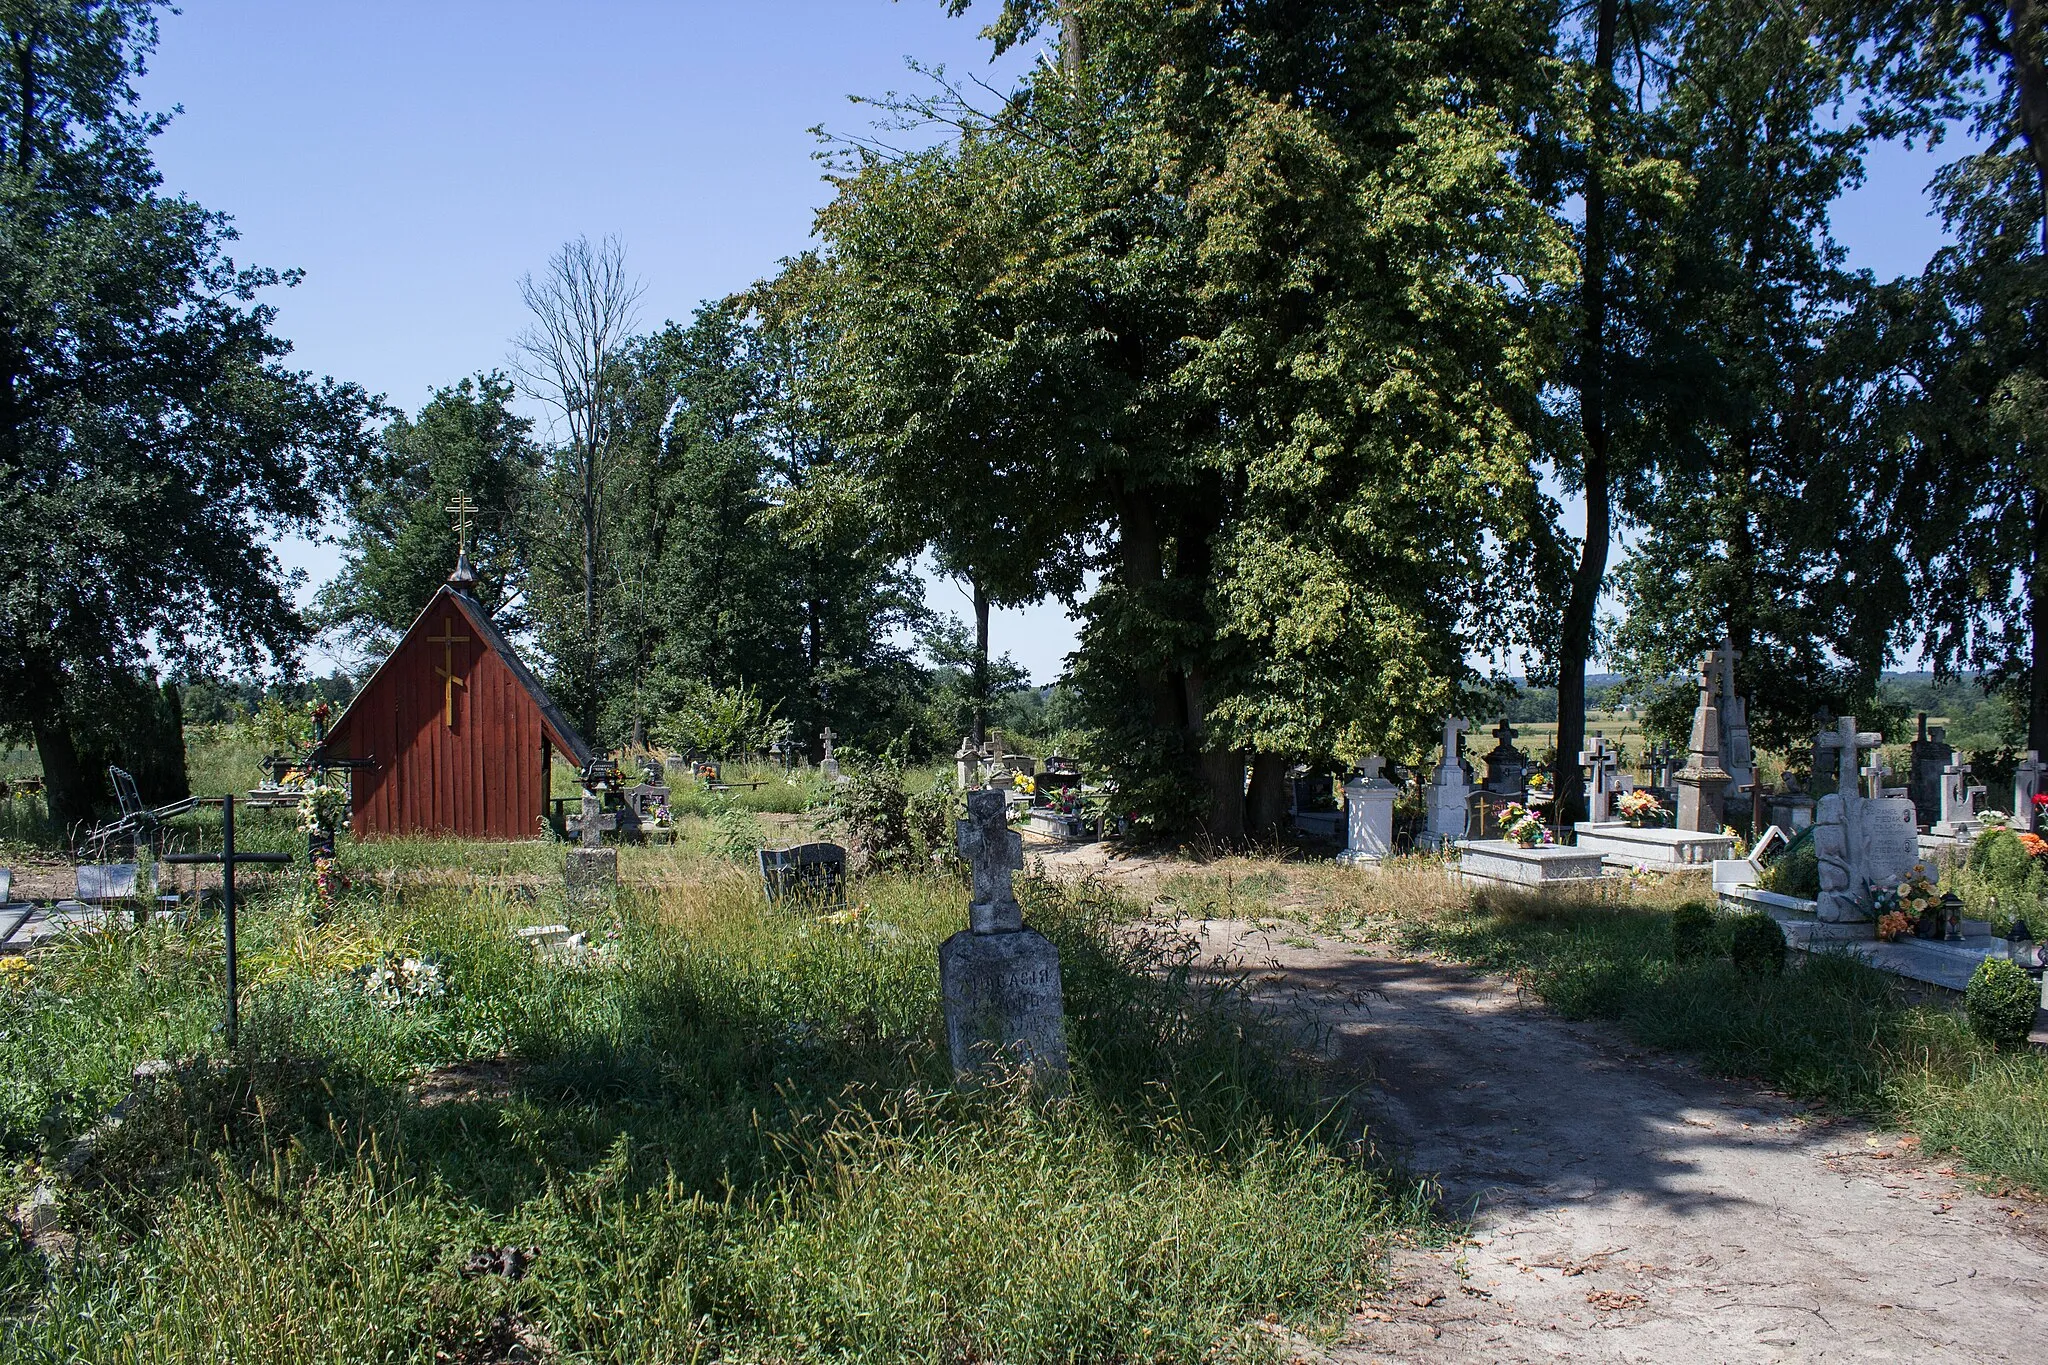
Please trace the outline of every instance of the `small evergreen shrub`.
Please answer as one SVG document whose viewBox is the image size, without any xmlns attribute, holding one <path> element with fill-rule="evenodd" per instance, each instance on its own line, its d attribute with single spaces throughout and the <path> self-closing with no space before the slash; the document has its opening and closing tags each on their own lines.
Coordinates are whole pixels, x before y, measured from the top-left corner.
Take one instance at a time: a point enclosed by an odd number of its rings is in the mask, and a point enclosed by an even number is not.
<svg viewBox="0 0 2048 1365">
<path fill-rule="evenodd" d="M 1783 929 L 1774 918 L 1762 911 L 1743 916 L 1735 922 L 1730 949 L 1731 958 L 1738 969 L 1755 974 L 1782 974 L 1787 952 L 1787 945 Z"/>
<path fill-rule="evenodd" d="M 2039 987 L 2022 967 L 2006 959 L 1993 958 L 1982 961 L 1969 981 L 1964 998 L 1971 1029 L 1996 1048 L 2011 1050 L 2025 1046 L 2032 1027 L 2041 993 Z"/>
<path fill-rule="evenodd" d="M 1712 906 L 1705 902 L 1693 901 L 1679 906 L 1672 914 L 1670 928 L 1673 959 L 1681 962 L 1697 961 L 1713 955 L 1717 916 Z"/>
</svg>

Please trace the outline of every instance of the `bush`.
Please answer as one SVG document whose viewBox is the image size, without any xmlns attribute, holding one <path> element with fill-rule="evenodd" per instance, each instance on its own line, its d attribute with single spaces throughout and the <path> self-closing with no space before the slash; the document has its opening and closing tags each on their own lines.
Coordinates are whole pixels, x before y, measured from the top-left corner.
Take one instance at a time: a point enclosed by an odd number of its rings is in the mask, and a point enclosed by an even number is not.
<svg viewBox="0 0 2048 1365">
<path fill-rule="evenodd" d="M 709 850 L 716 856 L 732 862 L 746 862 L 752 858 L 761 842 L 759 825 L 753 814 L 727 800 L 719 800 L 712 806 L 709 818 L 711 827 L 708 838 Z"/>
<path fill-rule="evenodd" d="M 1819 892 L 1818 862 L 1811 828 L 1800 832 L 1784 850 L 1766 866 L 1757 881 L 1763 889 L 1786 895 L 1809 899 L 1817 899 Z"/>
<path fill-rule="evenodd" d="M 1672 914 L 1670 927 L 1672 955 L 1679 962 L 1699 961 L 1714 955 L 1714 939 L 1719 920 L 1714 908 L 1706 902 L 1693 901 L 1679 906 Z"/>
<path fill-rule="evenodd" d="M 951 773 L 942 773 L 929 789 L 910 796 L 907 801 L 907 822 L 911 833 L 927 858 L 935 854 L 952 852 L 955 847 L 955 822 L 962 812 L 958 791 Z"/>
<path fill-rule="evenodd" d="M 1982 961 L 1967 985 L 1965 1002 L 1971 1028 L 1982 1038 L 2000 1049 L 2016 1049 L 2026 1044 L 2041 996 L 2040 988 L 2025 970 L 2009 960 L 1993 958 Z"/>
<path fill-rule="evenodd" d="M 1762 911 L 1741 916 L 1735 923 L 1730 949 L 1730 955 L 1736 967 L 1746 972 L 1761 974 L 1778 974 L 1783 971 L 1787 950 L 1786 939 L 1782 928 L 1774 918 Z"/>
<path fill-rule="evenodd" d="M 908 806 L 901 767 L 892 759 L 884 757 L 861 766 L 837 796 L 833 821 L 843 832 L 849 851 L 849 870 L 858 876 L 908 865 L 913 856 Z"/>
</svg>

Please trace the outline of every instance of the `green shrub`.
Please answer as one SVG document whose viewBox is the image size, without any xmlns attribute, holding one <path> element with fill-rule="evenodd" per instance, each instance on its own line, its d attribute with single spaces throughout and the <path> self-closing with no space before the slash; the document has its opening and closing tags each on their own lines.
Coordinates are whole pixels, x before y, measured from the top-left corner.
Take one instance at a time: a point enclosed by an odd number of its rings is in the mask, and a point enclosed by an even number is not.
<svg viewBox="0 0 2048 1365">
<path fill-rule="evenodd" d="M 955 843 L 955 821 L 963 813 L 952 773 L 942 773 L 929 788 L 909 796 L 907 803 L 907 820 L 911 834 L 927 858 L 934 854 L 953 850 Z"/>
<path fill-rule="evenodd" d="M 1781 894 L 1808 899 L 1818 898 L 1819 890 L 1818 862 L 1810 827 L 1795 837 L 1785 850 L 1767 865 L 1757 880 L 1761 888 Z"/>
<path fill-rule="evenodd" d="M 1981 1037 L 1997 1048 L 2011 1049 L 2024 1046 L 2031 1031 L 2041 993 L 2039 987 L 2022 967 L 2005 959 L 1993 958 L 1982 961 L 1967 985 L 1965 1001 L 1971 1028 Z"/>
<path fill-rule="evenodd" d="M 1736 967 L 1744 971 L 1759 974 L 1777 974 L 1782 972 L 1787 952 L 1787 943 L 1782 927 L 1768 913 L 1756 912 L 1741 917 L 1735 923 L 1730 946 L 1730 955 Z"/>
<path fill-rule="evenodd" d="M 832 821 L 843 833 L 848 846 L 850 870 L 861 875 L 907 866 L 913 855 L 908 798 L 904 789 L 902 768 L 892 758 L 883 757 L 862 765 L 837 794 Z"/>
<path fill-rule="evenodd" d="M 1674 911 L 1671 918 L 1671 945 L 1673 958 L 1680 962 L 1698 961 L 1714 955 L 1714 939 L 1719 920 L 1712 906 L 1704 902 L 1695 901 L 1683 904 Z"/>
</svg>

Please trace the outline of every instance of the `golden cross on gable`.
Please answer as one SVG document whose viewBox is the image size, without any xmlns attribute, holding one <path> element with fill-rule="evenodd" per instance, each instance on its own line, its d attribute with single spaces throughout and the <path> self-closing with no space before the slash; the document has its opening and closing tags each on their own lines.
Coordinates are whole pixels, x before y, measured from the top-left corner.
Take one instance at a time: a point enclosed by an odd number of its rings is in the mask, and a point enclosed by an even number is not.
<svg viewBox="0 0 2048 1365">
<path fill-rule="evenodd" d="M 453 729 L 453 691 L 457 686 L 466 688 L 466 680 L 455 675 L 452 651 L 454 643 L 469 643 L 470 636 L 454 634 L 452 618 L 444 618 L 442 635 L 425 637 L 428 643 L 444 645 L 444 663 L 436 667 L 436 675 L 444 678 L 445 724 L 449 729 Z"/>
<path fill-rule="evenodd" d="M 474 513 L 480 510 L 471 500 L 466 493 L 462 493 L 443 509 L 456 518 L 456 527 L 458 531 L 458 557 L 466 556 L 466 540 L 471 518 Z"/>
</svg>

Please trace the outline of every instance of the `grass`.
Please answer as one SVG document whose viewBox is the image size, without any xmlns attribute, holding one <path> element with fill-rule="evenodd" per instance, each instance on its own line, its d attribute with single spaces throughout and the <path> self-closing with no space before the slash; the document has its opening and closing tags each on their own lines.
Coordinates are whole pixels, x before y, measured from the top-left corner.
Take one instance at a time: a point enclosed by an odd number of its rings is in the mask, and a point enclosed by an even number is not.
<svg viewBox="0 0 2048 1365">
<path fill-rule="evenodd" d="M 208 921 L 89 936 L 46 954 L 0 990 L 0 1141 L 12 1198 L 125 1090 L 132 1065 L 153 1056 L 192 1060 L 137 1109 L 63 1198 L 79 1254 L 49 1263 L 17 1244 L 0 1250 L 0 1357 L 12 1361 L 501 1359 L 515 1341 L 545 1360 L 1201 1360 L 1267 1357 L 1266 1316 L 1313 1331 L 1377 1279 L 1387 1242 L 1425 1228 L 1423 1192 L 1373 1166 L 1348 1110 L 1333 1108 L 1229 987 L 1196 978 L 1160 939 L 1119 930 L 1133 909 L 1091 891 L 1025 884 L 1028 913 L 1061 949 L 1076 1083 L 1069 1097 L 1041 1103 L 1013 1084 L 956 1092 L 946 1068 L 935 968 L 936 945 L 964 921 L 964 889 L 943 877 L 891 877 L 856 884 L 862 913 L 845 926 L 769 912 L 750 874 L 693 850 L 629 850 L 627 869 L 662 873 L 607 914 L 578 921 L 549 893 L 448 878 L 447 840 L 343 850 L 357 887 L 321 916 L 295 881 L 275 882 L 244 917 L 244 1034 L 232 1055 L 219 1039 L 219 925 Z M 447 991 L 386 1009 L 360 988 L 358 969 L 396 955 L 432 961 Z M 606 946 L 583 963 L 538 957 L 512 940 L 510 927 L 562 918 Z M 463 1273 L 473 1251 L 533 1247 L 523 1278 Z M 535 866 L 560 850 L 468 846 L 482 866 Z M 482 1077 L 469 1097 L 427 1104 L 421 1077 Z"/>
<path fill-rule="evenodd" d="M 1912 1000 L 1893 978 L 1845 955 L 1814 954 L 1774 976 L 1740 973 L 1724 955 L 1681 962 L 1672 953 L 1669 910 L 1688 894 L 1679 883 L 1639 887 L 1633 904 L 1467 892 L 1431 869 L 1395 867 L 1382 888 L 1365 887 L 1346 909 L 1405 947 L 1513 975 L 1565 1017 L 1615 1021 L 1640 1043 L 1694 1055 L 1719 1074 L 1757 1080 L 1852 1115 L 1911 1128 L 1933 1149 L 1953 1151 L 1973 1172 L 1992 1181 L 2048 1190 L 2048 1058 L 2037 1049 L 2001 1054 L 1975 1037 L 1956 1011 Z"/>
</svg>

